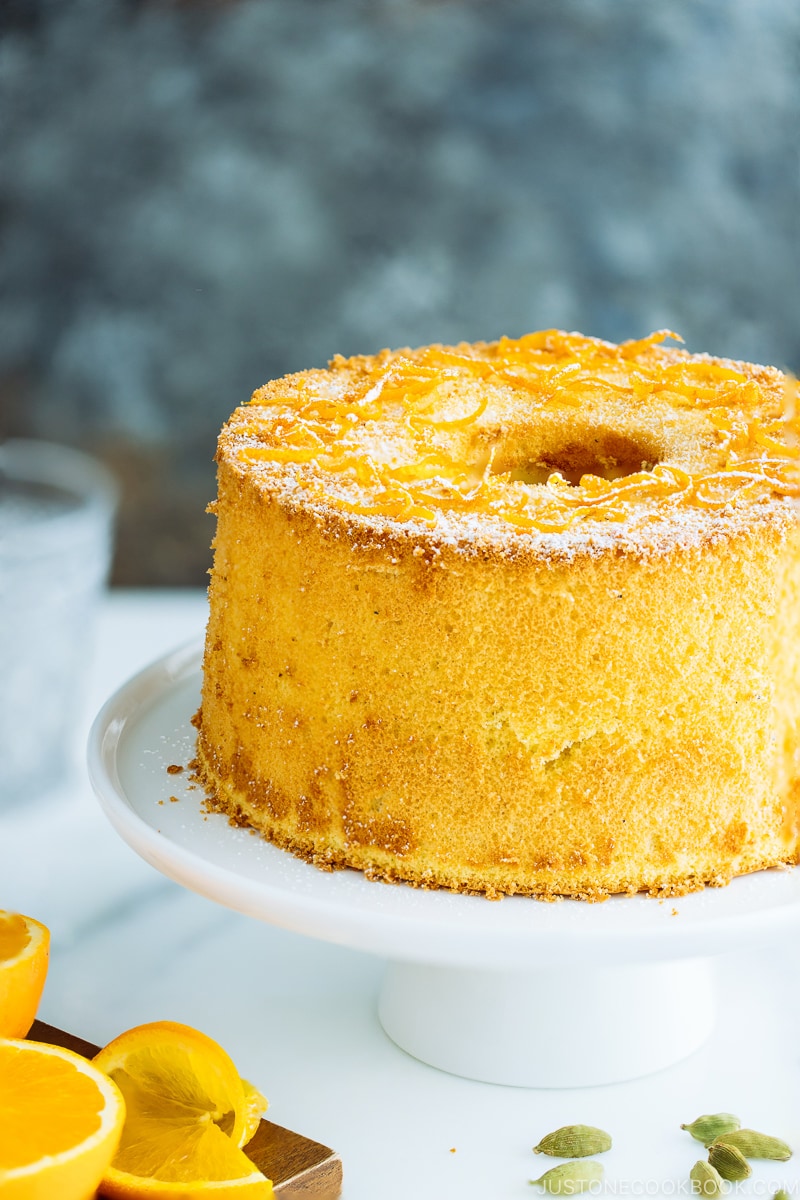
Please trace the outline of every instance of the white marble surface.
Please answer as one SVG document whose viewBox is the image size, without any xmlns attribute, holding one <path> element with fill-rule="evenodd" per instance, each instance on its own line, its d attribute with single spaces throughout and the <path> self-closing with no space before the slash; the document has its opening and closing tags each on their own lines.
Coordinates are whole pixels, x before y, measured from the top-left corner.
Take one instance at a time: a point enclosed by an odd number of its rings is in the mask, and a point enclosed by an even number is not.
<svg viewBox="0 0 800 1200">
<path fill-rule="evenodd" d="M 543 1132 L 572 1121 L 603 1125 L 616 1139 L 607 1156 L 605 1195 L 680 1195 L 701 1148 L 677 1127 L 704 1111 L 733 1110 L 751 1126 L 776 1133 L 798 1148 L 797 1162 L 755 1164 L 752 1179 L 736 1189 L 747 1195 L 770 1195 L 779 1184 L 800 1195 L 800 1044 L 797 1015 L 800 992 L 800 937 L 783 931 L 780 942 L 719 957 L 720 1009 L 716 1033 L 701 1051 L 679 1065 L 639 1081 L 583 1090 L 538 1091 L 475 1083 L 445 1074 L 412 1060 L 385 1037 L 374 1014 L 383 965 L 378 958 L 304 938 L 229 911 L 163 878 L 133 853 L 110 828 L 92 795 L 79 752 L 93 714 L 108 694 L 141 666 L 202 631 L 206 605 L 202 593 L 113 593 L 104 604 L 76 753 L 75 778 L 62 794 L 15 811 L 0 811 L 0 907 L 19 909 L 46 921 L 53 933 L 52 964 L 40 1016 L 99 1043 L 138 1022 L 164 1017 L 194 1024 L 223 1042 L 245 1075 L 257 1082 L 271 1099 L 271 1118 L 338 1149 L 345 1164 L 344 1200 L 445 1200 L 475 1196 L 504 1200 L 534 1195 L 526 1181 L 549 1165 L 530 1151 Z M 593 978 L 589 968 L 585 977 L 586 1020 L 591 1021 Z"/>
</svg>

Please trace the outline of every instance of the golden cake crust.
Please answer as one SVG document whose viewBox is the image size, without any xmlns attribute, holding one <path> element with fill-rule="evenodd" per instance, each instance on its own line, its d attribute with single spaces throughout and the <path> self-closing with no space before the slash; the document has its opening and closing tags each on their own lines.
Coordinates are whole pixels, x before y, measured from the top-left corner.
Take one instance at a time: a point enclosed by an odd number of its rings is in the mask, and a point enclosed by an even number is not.
<svg viewBox="0 0 800 1200">
<path fill-rule="evenodd" d="M 800 562 L 793 435 L 784 376 L 772 369 L 683 354 L 649 338 L 622 348 L 548 330 L 534 341 L 386 353 L 273 382 L 235 413 L 220 437 L 218 520 L 198 743 L 199 772 L 216 805 L 317 866 L 359 868 L 372 878 L 486 893 L 590 897 L 640 890 L 676 894 L 798 858 L 798 724 L 800 720 Z"/>
</svg>

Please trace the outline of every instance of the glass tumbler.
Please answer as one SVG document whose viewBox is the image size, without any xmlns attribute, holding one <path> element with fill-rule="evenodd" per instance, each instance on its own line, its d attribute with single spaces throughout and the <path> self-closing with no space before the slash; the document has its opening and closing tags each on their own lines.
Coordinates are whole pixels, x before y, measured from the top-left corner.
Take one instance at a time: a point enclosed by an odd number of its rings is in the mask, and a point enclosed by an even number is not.
<svg viewBox="0 0 800 1200">
<path fill-rule="evenodd" d="M 30 440 L 9 440 L 0 445 L 0 809 L 32 802 L 65 782 L 78 755 L 74 742 L 87 676 L 97 604 L 108 575 L 111 558 L 117 491 L 113 478 L 105 468 L 84 453 L 55 444 Z"/>
</svg>

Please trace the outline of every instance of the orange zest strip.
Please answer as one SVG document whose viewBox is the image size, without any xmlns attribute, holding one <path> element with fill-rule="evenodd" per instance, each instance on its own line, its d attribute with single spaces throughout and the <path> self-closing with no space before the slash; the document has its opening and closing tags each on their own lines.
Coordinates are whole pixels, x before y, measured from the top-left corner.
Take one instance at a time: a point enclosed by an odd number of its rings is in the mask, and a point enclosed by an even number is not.
<svg viewBox="0 0 800 1200">
<path fill-rule="evenodd" d="M 488 394 L 485 394 L 475 409 L 467 415 L 460 418 L 434 421 L 426 418 L 418 418 L 425 424 L 437 429 L 452 429 L 463 428 L 471 424 L 475 421 L 482 415 L 486 408 L 488 403 Z"/>
<path fill-rule="evenodd" d="M 623 358 L 634 358 L 646 350 L 663 342 L 668 338 L 683 343 L 683 338 L 672 330 L 662 329 L 652 333 L 643 339 L 627 341 L 620 344 L 619 351 Z"/>
<path fill-rule="evenodd" d="M 788 445 L 765 431 L 756 428 L 752 432 L 752 438 L 755 443 L 773 452 L 782 457 L 787 457 L 792 459 L 796 459 L 800 458 L 800 445 Z"/>
<path fill-rule="evenodd" d="M 319 454 L 318 449 L 311 447 L 289 446 L 280 447 L 270 446 L 245 446 L 240 448 L 239 455 L 243 460 L 282 463 L 292 462 L 297 463 L 307 462 L 318 458 Z"/>
<path fill-rule="evenodd" d="M 713 362 L 701 360 L 683 361 L 664 367 L 661 372 L 662 376 L 667 379 L 685 379 L 687 375 L 697 376 L 698 381 L 708 382 L 712 380 L 717 380 L 722 382 L 731 381 L 743 383 L 747 382 L 747 377 L 740 372 Z"/>
<path fill-rule="evenodd" d="M 577 516 L 576 512 L 569 512 L 561 514 L 548 513 L 529 513 L 512 510 L 496 509 L 496 514 L 509 524 L 528 532 L 564 532 L 573 524 Z"/>
<path fill-rule="evenodd" d="M 370 516 L 374 515 L 396 517 L 402 520 L 409 519 L 417 519 L 433 526 L 436 522 L 436 513 L 432 510 L 416 504 L 409 495 L 401 496 L 382 495 L 377 497 L 373 503 L 363 503 L 341 499 L 337 500 L 337 506 L 350 513 Z"/>
</svg>

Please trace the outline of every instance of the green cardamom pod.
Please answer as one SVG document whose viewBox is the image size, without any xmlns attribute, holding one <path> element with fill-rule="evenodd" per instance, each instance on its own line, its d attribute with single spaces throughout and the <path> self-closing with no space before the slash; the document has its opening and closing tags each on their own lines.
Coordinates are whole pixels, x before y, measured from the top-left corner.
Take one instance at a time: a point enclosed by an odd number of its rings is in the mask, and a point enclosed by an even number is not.
<svg viewBox="0 0 800 1200">
<path fill-rule="evenodd" d="M 601 1129 L 584 1125 L 571 1125 L 562 1127 L 547 1135 L 533 1148 L 535 1154 L 543 1153 L 550 1156 L 575 1159 L 591 1156 L 609 1150 L 612 1145 L 612 1137 Z"/>
<path fill-rule="evenodd" d="M 779 1189 L 774 1193 L 773 1200 L 790 1200 L 788 1192 L 784 1189 Z"/>
<path fill-rule="evenodd" d="M 541 1187 L 544 1191 L 554 1195 L 574 1195 L 582 1192 L 601 1182 L 603 1177 L 603 1165 L 587 1159 L 586 1161 L 563 1163 L 547 1171 L 538 1179 L 528 1181 L 533 1185 Z"/>
<path fill-rule="evenodd" d="M 726 1185 L 719 1173 L 710 1163 L 704 1160 L 698 1160 L 689 1173 L 693 1184 L 693 1193 L 709 1197 L 715 1197 L 723 1194 L 726 1190 Z"/>
<path fill-rule="evenodd" d="M 681 1128 L 690 1133 L 692 1137 L 701 1142 L 706 1146 L 728 1132 L 739 1129 L 741 1125 L 739 1118 L 729 1113 L 704 1114 L 689 1124 L 682 1124 Z"/>
<path fill-rule="evenodd" d="M 747 1159 L 766 1159 L 780 1161 L 787 1161 L 792 1155 L 792 1149 L 787 1143 L 778 1138 L 767 1135 L 748 1129 L 738 1129 L 727 1133 L 715 1139 L 728 1145 L 736 1147 Z"/>
<path fill-rule="evenodd" d="M 715 1142 L 710 1146 L 708 1160 L 724 1179 L 734 1182 L 742 1181 L 752 1175 L 752 1170 L 741 1151 L 737 1148 L 729 1145 L 720 1140 Z"/>
</svg>

